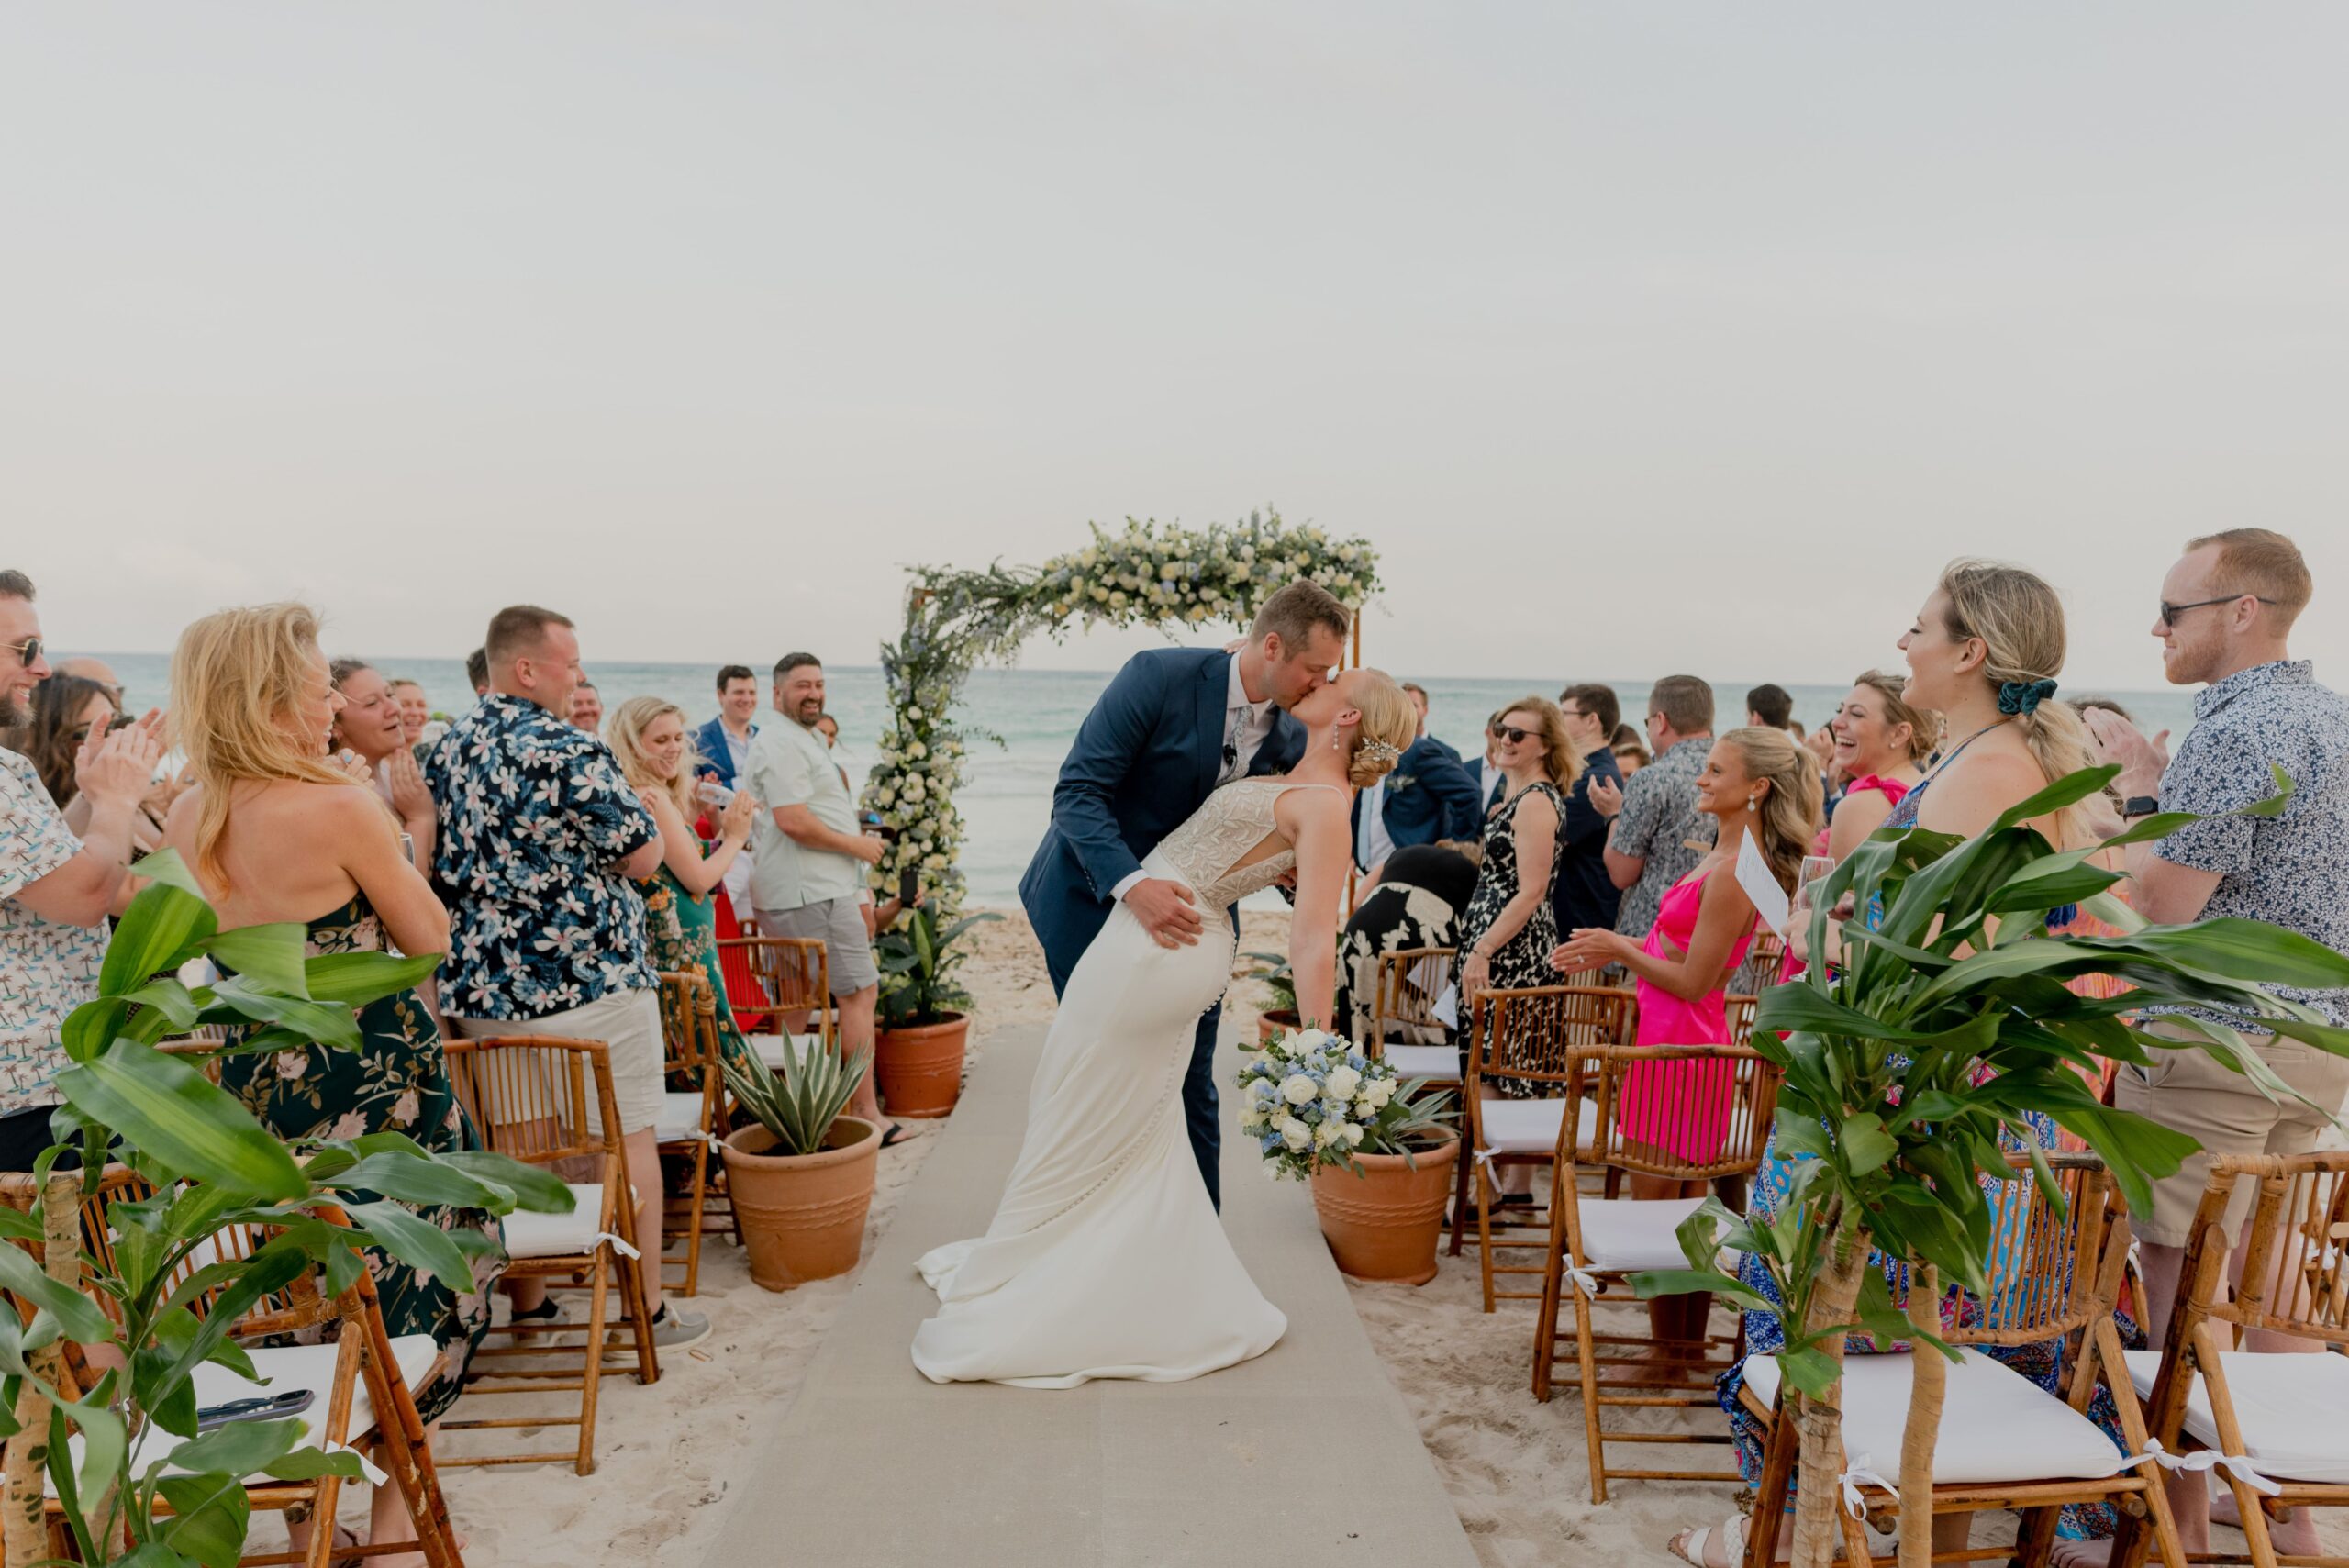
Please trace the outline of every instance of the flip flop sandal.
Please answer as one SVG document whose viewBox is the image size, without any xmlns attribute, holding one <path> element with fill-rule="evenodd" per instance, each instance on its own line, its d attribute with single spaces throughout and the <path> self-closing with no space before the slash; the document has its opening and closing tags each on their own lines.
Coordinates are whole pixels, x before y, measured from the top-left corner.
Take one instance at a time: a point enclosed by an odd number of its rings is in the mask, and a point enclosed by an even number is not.
<svg viewBox="0 0 2349 1568">
<path fill-rule="evenodd" d="M 892 1122 L 889 1127 L 881 1142 L 881 1147 L 885 1149 L 910 1139 L 912 1135 L 904 1129 L 901 1124 Z"/>
<path fill-rule="evenodd" d="M 1726 1562 L 1732 1568 L 1738 1568 L 1744 1557 L 1748 1523 L 1746 1516 L 1736 1515 L 1720 1526 L 1700 1527 L 1668 1542 L 1668 1548 L 1676 1557 L 1699 1568 L 1712 1568 L 1706 1560 L 1716 1529 L 1720 1534 Z"/>
</svg>

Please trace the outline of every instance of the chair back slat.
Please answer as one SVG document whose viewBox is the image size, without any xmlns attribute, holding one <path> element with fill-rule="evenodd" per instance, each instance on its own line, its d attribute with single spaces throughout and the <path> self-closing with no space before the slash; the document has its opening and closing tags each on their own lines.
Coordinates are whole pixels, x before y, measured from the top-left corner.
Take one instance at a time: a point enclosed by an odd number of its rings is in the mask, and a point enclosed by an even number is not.
<svg viewBox="0 0 2349 1568">
<path fill-rule="evenodd" d="M 2259 1329 L 2338 1345 L 2349 1343 L 2349 1151 L 2330 1151 L 2286 1157 L 2240 1157 L 2213 1160 L 2204 1206 L 2207 1210 L 2244 1182 L 2257 1184 L 2243 1256 L 2242 1285 L 2231 1299 L 2196 1304 L 2199 1309 L 2243 1329 Z"/>
<path fill-rule="evenodd" d="M 1447 1038 L 1447 1026 L 1435 1015 L 1436 1005 L 1453 984 L 1456 950 L 1448 946 L 1393 951 L 1377 955 L 1373 1023 L 1369 1038 L 1354 1042 L 1368 1054 L 1376 1057 L 1386 1044 L 1441 1044 Z"/>
<path fill-rule="evenodd" d="M 605 1042 L 553 1036 L 506 1036 L 447 1040 L 444 1049 L 454 1090 L 489 1150 L 526 1162 L 548 1166 L 564 1159 L 618 1154 L 619 1140 Z"/>
<path fill-rule="evenodd" d="M 1780 1077 L 1778 1069 L 1747 1046 L 1703 1045 L 1696 1046 L 1616 1046 L 1576 1053 L 1591 1068 L 1571 1085 L 1564 1126 L 1576 1126 L 1586 1095 L 1597 1104 L 1597 1139 L 1578 1155 L 1579 1162 L 1684 1180 L 1708 1180 L 1755 1172 L 1766 1153 Z"/>
<path fill-rule="evenodd" d="M 1731 1043 L 1742 1047 L 1750 1045 L 1760 999 L 1757 994 L 1729 994 L 1724 996 L 1726 1019 Z"/>
<path fill-rule="evenodd" d="M 827 1041 L 831 1038 L 830 993 L 827 948 L 820 940 L 759 936 L 720 940 L 721 965 L 728 952 L 740 952 L 747 960 L 750 973 L 763 996 L 759 1006 L 771 1011 L 771 1029 L 778 1032 L 785 1027 L 784 1014 L 811 1011 L 820 1021 L 818 1032 Z"/>
<path fill-rule="evenodd" d="M 1626 1044 L 1632 1035 L 1633 998 L 1631 992 L 1612 988 L 1562 985 L 1484 991 L 1475 995 L 1472 1069 L 1480 1078 L 1506 1077 L 1557 1085 L 1577 1081 L 1588 1067 L 1586 1057 L 1599 1048 Z"/>
<path fill-rule="evenodd" d="M 1981 1300 L 1980 1319 L 1954 1327 L 1944 1336 L 1954 1344 L 2017 1345 L 2039 1342 L 2080 1329 L 2109 1313 L 2125 1249 L 2125 1229 L 2119 1224 L 2118 1194 L 2101 1160 L 2086 1152 L 2059 1152 L 2047 1155 L 2060 1202 L 2052 1202 L 2039 1185 L 2026 1156 L 2015 1155 L 2009 1176 L 1987 1182 L 1993 1229 L 1984 1265 L 1989 1288 Z"/>
</svg>

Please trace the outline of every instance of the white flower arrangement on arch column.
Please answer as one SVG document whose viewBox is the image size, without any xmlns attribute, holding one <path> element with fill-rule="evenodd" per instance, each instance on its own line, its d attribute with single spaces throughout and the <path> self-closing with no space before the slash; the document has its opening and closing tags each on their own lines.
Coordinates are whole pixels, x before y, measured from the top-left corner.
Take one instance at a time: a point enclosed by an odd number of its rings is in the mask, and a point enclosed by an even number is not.
<svg viewBox="0 0 2349 1568">
<path fill-rule="evenodd" d="M 1364 539 L 1334 539 L 1318 526 L 1291 527 L 1270 510 L 1195 530 L 1129 517 L 1117 534 L 1091 524 L 1092 543 L 1031 568 L 993 566 L 982 571 L 912 567 L 903 632 L 880 653 L 892 709 L 862 800 L 895 835 L 875 875 L 877 886 L 894 887 L 902 869 L 915 869 L 941 921 L 951 919 L 962 906 L 965 884 L 958 865 L 964 828 L 952 796 L 962 781 L 968 739 L 997 739 L 982 731 L 967 735 L 952 713 L 964 679 L 980 662 L 1009 662 L 1028 636 L 1040 630 L 1059 639 L 1072 625 L 1157 626 L 1171 632 L 1214 625 L 1246 626 L 1264 599 L 1297 578 L 1313 580 L 1357 613 L 1378 590 L 1375 552 Z"/>
</svg>

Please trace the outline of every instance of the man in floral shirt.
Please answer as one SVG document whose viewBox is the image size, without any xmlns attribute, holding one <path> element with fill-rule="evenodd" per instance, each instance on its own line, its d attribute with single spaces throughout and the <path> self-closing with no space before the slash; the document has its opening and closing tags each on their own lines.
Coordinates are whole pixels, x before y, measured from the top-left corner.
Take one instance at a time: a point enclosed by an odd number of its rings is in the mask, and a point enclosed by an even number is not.
<svg viewBox="0 0 2349 1568">
<path fill-rule="evenodd" d="M 1701 860 L 1713 837 L 1713 823 L 1697 809 L 1696 784 L 1711 749 L 1715 700 L 1710 685 L 1694 675 L 1671 675 L 1655 682 L 1649 697 L 1646 723 L 1655 760 L 1617 788 L 1596 781 L 1586 789 L 1589 806 L 1613 819 L 1603 859 L 1611 881 L 1623 892 L 1614 929 L 1636 940 L 1644 940 L 1658 915 L 1664 895 Z"/>
<path fill-rule="evenodd" d="M 662 1185 L 653 1130 L 662 1105 L 662 1053 L 656 977 L 647 957 L 644 907 L 633 884 L 654 873 L 662 851 L 655 819 L 623 776 L 607 742 L 567 721 L 572 695 L 582 683 L 578 641 L 571 620 L 540 606 L 517 606 L 492 617 L 485 645 L 490 690 L 433 748 L 424 769 L 437 808 L 436 878 L 450 891 L 451 951 L 440 979 L 443 1012 L 461 1035 L 551 1034 L 601 1040 L 608 1046 L 616 1106 L 635 1198 L 637 1244 L 650 1255 L 659 1254 Z M 692 1343 L 708 1333 L 707 1318 L 662 1306 L 658 1268 L 646 1266 L 643 1279 L 662 1349 Z"/>
</svg>

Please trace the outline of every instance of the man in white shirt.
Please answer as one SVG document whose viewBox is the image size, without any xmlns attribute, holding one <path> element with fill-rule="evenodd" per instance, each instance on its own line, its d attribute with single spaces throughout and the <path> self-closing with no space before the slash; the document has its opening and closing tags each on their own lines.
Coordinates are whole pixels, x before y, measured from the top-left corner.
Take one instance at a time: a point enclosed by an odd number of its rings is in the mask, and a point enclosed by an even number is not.
<svg viewBox="0 0 2349 1568">
<path fill-rule="evenodd" d="M 862 831 L 853 798 L 815 724 L 824 714 L 826 685 L 822 665 L 811 652 L 786 653 L 774 668 L 773 704 L 782 721 L 765 727 L 753 738 L 743 784 L 768 809 L 753 823 L 751 895 L 761 935 L 818 940 L 825 943 L 829 989 L 840 1008 L 842 1044 L 851 1059 L 873 1051 L 878 973 L 859 905 L 868 866 L 878 865 L 886 846 L 878 835 Z M 850 1113 L 880 1122 L 877 1099 L 869 1071 L 859 1087 Z"/>
</svg>

